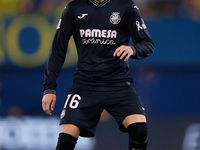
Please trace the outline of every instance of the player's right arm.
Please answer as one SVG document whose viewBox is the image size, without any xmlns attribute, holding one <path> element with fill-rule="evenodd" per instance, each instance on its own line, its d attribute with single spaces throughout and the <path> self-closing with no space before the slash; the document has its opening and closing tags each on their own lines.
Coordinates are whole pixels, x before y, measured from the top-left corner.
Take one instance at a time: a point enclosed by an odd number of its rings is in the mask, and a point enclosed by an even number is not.
<svg viewBox="0 0 200 150">
<path fill-rule="evenodd" d="M 51 115 L 51 112 L 55 105 L 56 99 L 56 89 L 57 85 L 56 81 L 64 62 L 67 50 L 69 40 L 72 34 L 72 20 L 69 8 L 66 6 L 62 14 L 62 16 L 58 24 L 56 31 L 51 48 L 50 53 L 48 58 L 46 67 L 45 72 L 44 82 L 43 89 L 43 93 L 42 106 L 44 111 L 49 115 Z M 51 105 L 51 109 L 50 107 Z"/>
<path fill-rule="evenodd" d="M 42 103 L 42 107 L 46 114 L 50 116 L 53 114 L 51 113 L 54 109 L 56 100 L 56 95 L 54 94 L 47 94 L 43 96 Z"/>
</svg>

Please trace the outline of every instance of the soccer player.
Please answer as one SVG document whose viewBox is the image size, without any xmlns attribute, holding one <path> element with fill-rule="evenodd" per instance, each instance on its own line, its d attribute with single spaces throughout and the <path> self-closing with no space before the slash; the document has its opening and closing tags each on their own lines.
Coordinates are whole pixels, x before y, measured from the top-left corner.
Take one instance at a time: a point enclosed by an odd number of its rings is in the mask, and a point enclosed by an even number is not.
<svg viewBox="0 0 200 150">
<path fill-rule="evenodd" d="M 44 94 L 42 101 L 42 106 L 46 114 L 50 115 L 54 108 L 56 100 L 56 80 L 62 67 L 66 54 L 70 37 L 73 36 L 76 45 L 78 56 L 78 60 L 77 69 L 74 75 L 73 84 L 68 93 L 61 115 L 61 119 L 60 123 L 61 127 L 56 150 L 74 150 L 75 145 L 78 137 L 93 137 L 95 133 L 95 128 L 99 121 L 101 114 L 104 109 L 114 117 L 119 126 L 119 131 L 128 132 L 129 138 L 129 150 L 146 150 L 148 141 L 147 132 L 147 126 L 144 107 L 135 90 L 133 83 L 133 79 L 129 70 L 128 59 L 142 59 L 147 57 L 153 53 L 154 49 L 154 44 L 149 34 L 146 26 L 140 14 L 139 9 L 132 0 L 74 0 L 65 7 L 58 25 L 53 42 L 45 71 Z M 128 46 L 130 37 L 132 37 L 133 45 Z"/>
</svg>

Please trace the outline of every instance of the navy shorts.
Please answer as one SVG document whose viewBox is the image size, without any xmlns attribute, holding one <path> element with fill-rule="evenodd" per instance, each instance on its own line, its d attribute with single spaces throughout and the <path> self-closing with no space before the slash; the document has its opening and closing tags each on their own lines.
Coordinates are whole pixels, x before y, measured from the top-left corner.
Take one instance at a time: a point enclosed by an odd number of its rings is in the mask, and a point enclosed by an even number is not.
<svg viewBox="0 0 200 150">
<path fill-rule="evenodd" d="M 71 124 L 75 125 L 81 129 L 80 136 L 85 137 L 93 137 L 95 133 L 96 126 L 98 123 L 100 119 L 101 114 L 104 109 L 108 112 L 114 117 L 117 122 L 119 126 L 119 130 L 126 132 L 126 131 L 125 127 L 121 124 L 125 117 L 126 117 L 133 114 L 141 114 L 145 115 L 145 112 L 141 101 L 132 85 L 127 88 L 125 88 L 121 90 L 116 90 L 104 92 L 105 91 L 94 91 L 85 89 L 71 88 L 67 95 L 63 110 L 60 117 L 61 117 L 60 124 Z"/>
</svg>

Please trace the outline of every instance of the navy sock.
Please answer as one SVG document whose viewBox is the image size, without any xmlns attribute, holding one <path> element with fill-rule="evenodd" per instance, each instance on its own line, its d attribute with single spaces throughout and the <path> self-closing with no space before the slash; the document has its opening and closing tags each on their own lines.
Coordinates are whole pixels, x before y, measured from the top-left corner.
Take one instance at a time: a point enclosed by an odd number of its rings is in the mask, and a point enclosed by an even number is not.
<svg viewBox="0 0 200 150">
<path fill-rule="evenodd" d="M 68 134 L 64 133 L 60 133 L 59 136 L 57 144 L 56 150 L 74 150 L 77 140 L 78 139 Z"/>
</svg>

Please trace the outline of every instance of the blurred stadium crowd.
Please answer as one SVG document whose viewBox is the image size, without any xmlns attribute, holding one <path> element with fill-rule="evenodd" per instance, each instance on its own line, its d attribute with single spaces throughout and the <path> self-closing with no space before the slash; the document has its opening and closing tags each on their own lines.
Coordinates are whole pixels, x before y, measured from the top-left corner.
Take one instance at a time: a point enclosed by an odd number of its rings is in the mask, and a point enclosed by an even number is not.
<svg viewBox="0 0 200 150">
<path fill-rule="evenodd" d="M 139 7 L 142 14 L 145 19 L 166 18 L 189 18 L 195 21 L 200 21 L 200 1 L 198 0 L 134 0 L 135 2 Z M 48 17 L 52 17 L 56 14 L 61 12 L 59 11 L 71 0 L 1 0 L 0 3 L 0 14 L 3 15 L 9 15 L 9 16 L 18 14 L 23 13 L 39 13 Z"/>
</svg>

